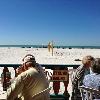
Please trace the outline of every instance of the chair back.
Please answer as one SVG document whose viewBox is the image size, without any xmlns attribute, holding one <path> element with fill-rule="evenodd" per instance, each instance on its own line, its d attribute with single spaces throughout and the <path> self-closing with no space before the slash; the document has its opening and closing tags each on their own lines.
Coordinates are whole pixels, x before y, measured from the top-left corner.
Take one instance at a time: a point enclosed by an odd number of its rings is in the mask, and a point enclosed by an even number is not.
<svg viewBox="0 0 100 100">
<path fill-rule="evenodd" d="M 100 100 L 100 98 L 98 99 L 93 99 L 93 98 L 95 94 L 100 97 L 100 91 L 95 89 L 83 86 L 78 87 L 80 88 L 81 96 L 82 96 L 82 100 Z"/>
</svg>

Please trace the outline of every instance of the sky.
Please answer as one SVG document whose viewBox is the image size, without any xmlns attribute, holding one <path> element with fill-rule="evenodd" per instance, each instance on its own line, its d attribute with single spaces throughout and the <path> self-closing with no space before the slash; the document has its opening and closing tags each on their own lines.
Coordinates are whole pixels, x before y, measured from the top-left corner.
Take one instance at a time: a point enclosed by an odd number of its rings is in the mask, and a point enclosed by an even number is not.
<svg viewBox="0 0 100 100">
<path fill-rule="evenodd" d="M 100 0 L 0 0 L 0 45 L 35 45 L 48 44 L 49 41 L 53 41 L 55 45 L 77 46 L 100 46 Z"/>
</svg>

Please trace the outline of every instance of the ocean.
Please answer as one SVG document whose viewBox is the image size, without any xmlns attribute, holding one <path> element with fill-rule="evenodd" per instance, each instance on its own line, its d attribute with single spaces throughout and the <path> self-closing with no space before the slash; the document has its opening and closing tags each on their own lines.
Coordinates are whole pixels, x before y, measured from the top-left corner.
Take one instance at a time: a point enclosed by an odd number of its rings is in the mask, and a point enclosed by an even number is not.
<svg viewBox="0 0 100 100">
<path fill-rule="evenodd" d="M 45 45 L 0 45 L 0 47 L 15 47 L 28 48 L 47 48 L 49 46 Z M 62 49 L 69 48 L 70 49 L 75 48 L 79 48 L 83 49 L 87 48 L 92 49 L 100 49 L 100 46 L 52 46 L 55 48 L 64 48 Z"/>
</svg>

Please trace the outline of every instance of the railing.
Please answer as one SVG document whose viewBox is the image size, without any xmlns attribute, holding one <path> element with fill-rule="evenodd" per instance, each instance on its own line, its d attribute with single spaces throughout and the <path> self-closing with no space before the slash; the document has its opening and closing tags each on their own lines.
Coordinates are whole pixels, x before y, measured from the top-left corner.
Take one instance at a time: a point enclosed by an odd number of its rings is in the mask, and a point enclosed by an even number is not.
<svg viewBox="0 0 100 100">
<path fill-rule="evenodd" d="M 49 81 L 53 82 L 53 88 L 54 94 L 50 94 L 51 98 L 51 100 L 56 100 L 54 99 L 59 100 L 60 99 L 61 100 L 65 100 L 65 99 L 69 100 L 68 97 L 69 99 L 69 95 L 67 91 L 67 87 L 69 82 L 69 76 L 68 67 L 73 67 L 74 69 L 78 67 L 80 65 L 53 65 L 41 64 L 42 67 L 45 67 L 45 69 L 50 69 L 54 72 L 53 73 L 50 79 L 52 79 Z M 13 67 L 15 72 L 15 78 L 16 76 L 16 70 L 18 66 L 19 68 L 20 64 L 0 64 L 0 67 L 4 67 L 3 70 L 2 74 L 3 73 L 1 76 L 3 77 L 3 90 L 6 91 L 7 87 L 10 85 L 9 80 L 11 79 L 11 75 L 10 77 L 8 67 Z M 65 87 L 65 91 L 64 94 L 58 94 L 59 92 L 60 86 L 60 82 L 63 82 Z M 57 72 L 58 70 L 58 74 Z"/>
</svg>

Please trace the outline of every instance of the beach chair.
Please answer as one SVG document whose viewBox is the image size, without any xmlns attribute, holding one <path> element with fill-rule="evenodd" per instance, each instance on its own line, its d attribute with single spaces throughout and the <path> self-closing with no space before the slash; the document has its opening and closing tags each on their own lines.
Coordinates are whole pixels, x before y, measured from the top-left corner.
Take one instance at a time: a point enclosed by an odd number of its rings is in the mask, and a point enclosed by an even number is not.
<svg viewBox="0 0 100 100">
<path fill-rule="evenodd" d="M 82 96 L 82 100 L 100 100 L 100 91 L 95 89 L 83 86 L 78 87 L 80 88 L 81 96 Z M 99 99 L 95 99 L 98 98 L 99 97 Z"/>
<path fill-rule="evenodd" d="M 41 95 L 45 95 L 47 92 L 48 91 L 49 93 L 52 87 L 49 87 L 45 89 L 44 90 L 37 93 L 38 94 L 33 95 L 33 99 L 38 100 L 38 98 L 41 98 Z M 44 100 L 44 99 L 43 98 L 43 100 Z"/>
</svg>

